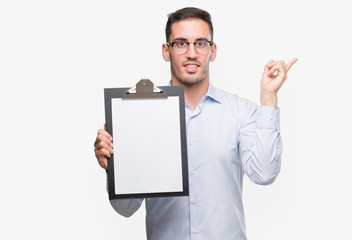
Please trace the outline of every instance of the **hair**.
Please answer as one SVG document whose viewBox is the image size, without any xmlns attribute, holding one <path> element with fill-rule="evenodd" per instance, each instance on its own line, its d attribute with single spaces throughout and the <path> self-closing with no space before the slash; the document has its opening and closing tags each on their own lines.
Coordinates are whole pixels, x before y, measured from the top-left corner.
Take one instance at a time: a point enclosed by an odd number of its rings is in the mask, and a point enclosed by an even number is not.
<svg viewBox="0 0 352 240">
<path fill-rule="evenodd" d="M 194 18 L 196 19 L 200 19 L 204 21 L 208 24 L 210 32 L 211 38 L 211 42 L 213 39 L 213 27 L 211 19 L 211 16 L 207 11 L 200 9 L 192 7 L 188 7 L 181 9 L 176 11 L 176 12 L 168 14 L 168 20 L 166 24 L 165 32 L 166 36 L 166 41 L 169 42 L 171 33 L 171 30 L 172 24 L 181 20 Z"/>
</svg>

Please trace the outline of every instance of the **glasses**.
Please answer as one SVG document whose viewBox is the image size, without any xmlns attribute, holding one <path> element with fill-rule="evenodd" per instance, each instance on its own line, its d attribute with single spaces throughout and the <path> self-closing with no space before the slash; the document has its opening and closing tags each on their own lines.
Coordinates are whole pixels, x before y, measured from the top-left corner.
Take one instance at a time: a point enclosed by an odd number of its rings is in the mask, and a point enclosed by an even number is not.
<svg viewBox="0 0 352 240">
<path fill-rule="evenodd" d="M 213 44 L 213 42 L 212 41 L 204 40 L 197 40 L 193 42 L 190 42 L 182 40 L 177 40 L 179 41 L 175 41 L 167 43 L 167 45 L 173 47 L 174 50 L 176 54 L 181 54 L 179 55 L 185 54 L 188 50 L 190 44 L 193 43 L 194 46 L 197 52 L 197 53 L 202 54 L 208 53 L 210 48 Z"/>
</svg>

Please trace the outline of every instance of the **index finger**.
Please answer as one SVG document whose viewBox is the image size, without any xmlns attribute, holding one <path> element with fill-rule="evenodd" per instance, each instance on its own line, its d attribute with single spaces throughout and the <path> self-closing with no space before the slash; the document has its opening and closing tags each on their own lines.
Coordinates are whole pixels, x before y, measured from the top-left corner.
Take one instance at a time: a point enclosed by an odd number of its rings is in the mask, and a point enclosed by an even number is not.
<svg viewBox="0 0 352 240">
<path fill-rule="evenodd" d="M 293 59 L 289 62 L 286 64 L 286 72 L 290 71 L 289 70 L 292 66 L 292 65 L 299 59 L 295 58 Z"/>
</svg>

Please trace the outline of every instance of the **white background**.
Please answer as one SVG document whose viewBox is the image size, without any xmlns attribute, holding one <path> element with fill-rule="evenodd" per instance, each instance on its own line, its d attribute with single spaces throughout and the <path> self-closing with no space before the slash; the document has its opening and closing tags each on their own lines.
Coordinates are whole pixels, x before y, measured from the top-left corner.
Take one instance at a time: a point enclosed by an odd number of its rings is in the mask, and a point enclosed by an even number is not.
<svg viewBox="0 0 352 240">
<path fill-rule="evenodd" d="M 186 6 L 196 6 L 207 10 L 212 14 L 218 51 L 217 60 L 211 64 L 211 81 L 217 87 L 259 103 L 259 85 L 264 65 L 272 58 L 287 61 L 296 56 L 299 60 L 289 72 L 288 79 L 280 91 L 281 127 L 284 144 L 281 173 L 274 184 L 266 187 L 258 186 L 245 179 L 243 196 L 246 214 L 248 238 L 252 240 L 313 239 L 352 239 L 350 215 L 352 198 L 350 182 L 351 154 L 351 70 L 352 61 L 351 8 L 347 0 L 323 1 L 285 1 L 281 0 L 251 1 L 135 1 L 80 1 L 76 0 L 46 1 L 4 1 L 0 2 L 0 80 L 1 132 L 0 203 L 1 239 L 145 239 L 144 206 L 128 220 L 120 216 L 110 207 L 105 186 L 105 171 L 99 167 L 94 156 L 93 145 L 97 129 L 104 126 L 103 87 L 129 87 L 143 77 L 148 77 L 158 85 L 166 85 L 170 78 L 169 63 L 164 62 L 161 55 L 161 45 L 165 41 L 164 29 L 168 13 Z"/>
</svg>

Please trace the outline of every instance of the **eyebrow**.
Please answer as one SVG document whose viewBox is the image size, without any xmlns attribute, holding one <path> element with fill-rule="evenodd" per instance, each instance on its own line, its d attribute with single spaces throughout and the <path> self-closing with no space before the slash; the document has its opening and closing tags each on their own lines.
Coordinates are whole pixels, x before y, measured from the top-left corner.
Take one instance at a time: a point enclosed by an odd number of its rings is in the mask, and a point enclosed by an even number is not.
<svg viewBox="0 0 352 240">
<path fill-rule="evenodd" d="M 187 41 L 187 39 L 185 38 L 179 37 L 181 38 L 177 38 L 172 41 L 172 42 L 177 41 Z M 194 41 L 206 40 L 207 41 L 211 41 L 206 38 L 198 38 Z"/>
</svg>

